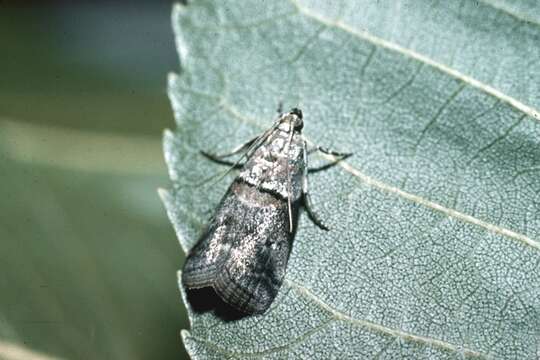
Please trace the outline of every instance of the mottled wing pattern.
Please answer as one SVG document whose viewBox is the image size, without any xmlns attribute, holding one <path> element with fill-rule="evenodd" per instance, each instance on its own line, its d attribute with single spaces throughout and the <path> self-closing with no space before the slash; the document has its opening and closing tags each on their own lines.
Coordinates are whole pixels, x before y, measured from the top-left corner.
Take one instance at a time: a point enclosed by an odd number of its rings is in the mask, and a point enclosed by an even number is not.
<svg viewBox="0 0 540 360">
<path fill-rule="evenodd" d="M 213 286 L 217 294 L 227 303 L 233 307 L 246 313 L 262 313 L 269 307 L 276 295 L 282 283 L 291 247 L 292 236 L 289 232 L 287 201 L 274 194 L 262 193 L 255 187 L 237 179 L 231 186 L 212 220 L 208 230 L 189 255 L 183 273 L 184 284 L 189 287 Z M 295 205 L 295 218 L 297 209 Z"/>
<path fill-rule="evenodd" d="M 293 233 L 290 229 L 295 229 L 298 216 L 298 204 L 301 198 L 305 165 L 304 141 L 300 133 L 302 126 L 300 110 L 294 109 L 289 113 L 282 115 L 276 124 L 259 138 L 263 139 L 249 154 L 241 172 L 229 188 L 204 234 L 188 256 L 183 273 L 183 282 L 189 288 L 196 288 L 212 286 L 221 299 L 238 310 L 251 314 L 264 312 L 274 300 L 283 281 L 292 241 Z"/>
<path fill-rule="evenodd" d="M 182 273 L 182 279 L 184 284 L 189 288 L 201 288 L 213 285 L 217 273 L 223 263 L 224 258 L 223 254 L 227 246 L 223 243 L 219 233 L 225 230 L 224 224 L 214 221 L 212 221 L 207 229 L 198 242 L 190 251 L 186 260 Z"/>
<path fill-rule="evenodd" d="M 234 196 L 231 192 L 232 185 L 217 208 L 217 212 L 212 219 L 196 244 L 189 252 L 182 273 L 182 280 L 185 286 L 189 288 L 199 288 L 213 286 L 217 274 L 220 270 L 227 257 L 231 242 L 230 223 L 234 221 L 235 214 L 230 212 L 231 202 L 234 202 Z"/>
<path fill-rule="evenodd" d="M 230 253 L 222 267 L 222 271 L 218 275 L 214 287 L 217 293 L 229 304 L 246 313 L 261 313 L 267 310 L 279 291 L 284 277 L 292 241 L 288 226 L 288 215 L 287 202 L 280 199 L 277 206 L 251 208 L 245 204 L 238 203 L 244 209 L 237 209 L 248 214 L 254 220 L 247 223 L 240 220 L 233 225 L 237 235 L 231 242 Z"/>
</svg>

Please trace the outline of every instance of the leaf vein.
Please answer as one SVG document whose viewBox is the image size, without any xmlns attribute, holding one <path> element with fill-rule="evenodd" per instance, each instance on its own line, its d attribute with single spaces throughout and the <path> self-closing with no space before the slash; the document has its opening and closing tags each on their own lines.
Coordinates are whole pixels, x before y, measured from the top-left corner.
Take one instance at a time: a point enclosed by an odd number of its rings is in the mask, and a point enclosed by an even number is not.
<svg viewBox="0 0 540 360">
<path fill-rule="evenodd" d="M 357 326 L 369 329 L 370 331 L 383 333 L 398 338 L 422 344 L 441 349 L 460 353 L 467 357 L 489 358 L 485 354 L 441 340 L 433 338 L 421 336 L 394 329 L 365 320 L 356 319 L 340 311 L 335 309 L 321 300 L 312 292 L 307 288 L 286 278 L 285 282 L 288 286 L 292 287 L 298 294 L 314 302 L 317 306 L 333 315 L 336 320 L 350 323 Z"/>
<path fill-rule="evenodd" d="M 440 107 L 435 114 L 426 125 L 422 130 L 418 139 L 415 145 L 414 150 L 415 154 L 416 154 L 419 146 L 426 134 L 437 121 L 444 111 L 459 94 L 464 88 L 466 84 L 462 84 L 456 88 L 456 89 Z"/>
<path fill-rule="evenodd" d="M 505 7 L 498 4 L 495 4 L 489 1 L 483 0 L 477 0 L 477 1 L 498 11 L 506 14 L 518 20 L 519 21 L 535 25 L 536 26 L 540 26 L 540 23 L 535 20 L 526 17 L 526 15 L 515 12 Z"/>
<path fill-rule="evenodd" d="M 419 65 L 410 78 L 408 79 L 384 100 L 383 99 L 382 104 L 385 104 L 389 102 L 389 101 L 397 96 L 410 86 L 413 84 L 420 72 L 423 67 L 424 63 L 420 63 Z"/>
<path fill-rule="evenodd" d="M 525 235 L 474 217 L 474 216 L 460 212 L 454 209 L 446 207 L 414 194 L 406 192 L 398 188 L 382 182 L 376 179 L 369 177 L 347 163 L 343 161 L 337 163 L 345 170 L 358 178 L 365 183 L 388 193 L 395 194 L 412 202 L 442 213 L 446 215 L 483 228 L 490 232 L 504 236 L 521 242 L 537 250 L 540 250 L 540 243 L 533 239 Z M 333 161 L 337 159 L 329 155 L 321 155 Z"/>
<path fill-rule="evenodd" d="M 525 114 L 524 114 L 520 117 L 519 117 L 517 121 L 509 127 L 508 128 L 504 133 L 497 137 L 492 141 L 487 144 L 477 151 L 477 152 L 468 162 L 468 164 L 470 164 L 479 157 L 480 157 L 482 153 L 483 153 L 498 143 L 506 138 L 513 130 L 515 128 L 520 124 L 521 124 L 524 118 L 525 118 Z"/>
<path fill-rule="evenodd" d="M 288 349 L 295 345 L 303 343 L 306 340 L 313 335 L 324 329 L 337 319 L 333 317 L 327 319 L 317 326 L 300 336 L 285 344 L 267 349 L 262 351 L 247 352 L 239 351 L 231 351 L 224 348 L 206 339 L 191 334 L 187 335 L 192 338 L 205 344 L 213 350 L 222 354 L 235 357 L 239 357 L 246 356 L 258 358 L 263 356 L 280 352 Z"/>
<path fill-rule="evenodd" d="M 287 61 L 290 64 L 292 64 L 299 60 L 301 56 L 305 53 L 312 44 L 315 43 L 320 36 L 328 27 L 326 24 L 321 24 L 321 26 L 315 31 L 313 35 L 309 37 L 305 43 L 304 43 L 293 57 Z"/>
</svg>

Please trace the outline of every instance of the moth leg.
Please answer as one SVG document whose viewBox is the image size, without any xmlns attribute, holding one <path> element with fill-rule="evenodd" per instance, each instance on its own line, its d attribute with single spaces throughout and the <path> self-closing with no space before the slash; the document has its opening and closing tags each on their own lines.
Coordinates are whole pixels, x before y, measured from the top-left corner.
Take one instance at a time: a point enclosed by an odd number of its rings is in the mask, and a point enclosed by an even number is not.
<svg viewBox="0 0 540 360">
<path fill-rule="evenodd" d="M 346 153 L 338 152 L 318 145 L 308 151 L 309 154 L 311 154 L 317 151 L 323 152 L 323 153 L 334 156 L 339 157 L 347 157 L 352 155 L 354 153 Z"/>
<path fill-rule="evenodd" d="M 200 152 L 202 155 L 215 162 L 229 167 L 226 171 L 212 176 L 196 184 L 196 186 L 201 186 L 207 184 L 213 184 L 217 182 L 227 175 L 232 169 L 237 169 L 242 168 L 243 164 L 241 163 L 242 157 L 236 161 L 228 161 L 223 159 L 244 151 L 248 151 L 256 142 L 261 137 L 257 136 L 248 141 L 234 148 L 234 149 L 227 153 L 219 155 L 220 154 L 214 154 L 200 150 Z"/>
<path fill-rule="evenodd" d="M 229 152 L 228 153 L 220 154 L 212 154 L 201 150 L 201 153 L 206 156 L 212 159 L 219 160 L 232 156 L 248 149 L 260 136 L 256 136 L 248 141 L 236 147 Z"/>
<path fill-rule="evenodd" d="M 305 167 L 304 168 L 303 181 L 302 188 L 304 203 L 305 208 L 311 220 L 320 228 L 327 231 L 330 229 L 324 225 L 316 213 L 313 209 L 311 198 L 308 189 L 308 158 L 307 145 L 304 141 L 303 150 Z"/>
<path fill-rule="evenodd" d="M 207 183 L 213 179 L 216 179 L 211 183 L 213 184 L 217 182 L 226 176 L 233 169 L 240 167 L 242 167 L 241 162 L 244 158 L 248 158 L 249 157 L 248 153 L 257 149 L 261 144 L 265 142 L 268 137 L 280 124 L 276 122 L 272 127 L 268 129 L 262 134 L 251 139 L 250 140 L 234 149 L 229 153 L 221 155 L 214 155 L 206 153 L 201 151 L 203 154 L 212 159 L 214 159 L 218 162 L 224 162 L 222 159 L 240 152 L 244 151 L 241 157 L 235 162 L 230 165 L 228 169 L 218 176 L 214 176 L 198 184 L 201 185 Z"/>
<path fill-rule="evenodd" d="M 242 168 L 243 164 L 241 163 L 235 163 L 234 161 L 224 160 L 224 159 L 207 152 L 201 150 L 200 153 L 205 157 L 214 162 L 219 164 L 228 166 L 235 169 L 239 169 Z"/>
</svg>

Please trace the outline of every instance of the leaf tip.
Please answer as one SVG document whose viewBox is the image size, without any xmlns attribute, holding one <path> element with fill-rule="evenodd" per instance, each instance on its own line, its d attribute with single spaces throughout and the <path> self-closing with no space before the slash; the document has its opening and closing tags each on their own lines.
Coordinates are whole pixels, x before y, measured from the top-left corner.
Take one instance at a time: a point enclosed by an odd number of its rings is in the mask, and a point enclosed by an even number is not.
<svg viewBox="0 0 540 360">
<path fill-rule="evenodd" d="M 166 140 L 170 140 L 174 138 L 174 132 L 171 130 L 167 128 L 166 127 L 163 131 L 163 137 L 164 141 Z"/>
<path fill-rule="evenodd" d="M 169 87 L 170 87 L 176 83 L 179 77 L 179 75 L 177 73 L 173 72 L 169 72 L 167 76 L 167 79 Z"/>
<path fill-rule="evenodd" d="M 185 340 L 186 338 L 191 336 L 190 332 L 188 330 L 184 329 L 182 329 L 181 332 L 182 339 Z"/>
<path fill-rule="evenodd" d="M 170 72 L 167 77 L 167 90 L 168 95 L 173 111 L 177 124 L 179 124 L 185 113 L 184 105 L 181 100 L 177 92 L 177 88 L 179 81 L 180 83 L 180 78 L 178 74 L 173 72 Z"/>
<path fill-rule="evenodd" d="M 182 329 L 180 333 L 182 340 L 186 349 L 190 355 L 191 356 L 193 356 L 194 352 L 194 350 L 192 345 L 193 340 L 191 335 L 189 331 L 185 329 Z"/>
<path fill-rule="evenodd" d="M 187 57 L 188 49 L 186 45 L 182 35 L 181 22 L 181 18 L 186 11 L 186 6 L 178 2 L 173 5 L 171 16 L 171 21 L 173 29 L 175 36 L 175 41 L 177 50 L 180 60 L 180 64 L 182 65 Z"/>
<path fill-rule="evenodd" d="M 178 1 L 177 1 L 173 3 L 172 8 L 173 19 L 174 19 L 180 15 L 185 9 L 187 7 L 187 3 Z"/>
<path fill-rule="evenodd" d="M 170 194 L 169 193 L 166 189 L 162 188 L 158 188 L 157 191 L 159 196 L 163 203 L 164 203 L 168 202 L 170 198 Z"/>
</svg>

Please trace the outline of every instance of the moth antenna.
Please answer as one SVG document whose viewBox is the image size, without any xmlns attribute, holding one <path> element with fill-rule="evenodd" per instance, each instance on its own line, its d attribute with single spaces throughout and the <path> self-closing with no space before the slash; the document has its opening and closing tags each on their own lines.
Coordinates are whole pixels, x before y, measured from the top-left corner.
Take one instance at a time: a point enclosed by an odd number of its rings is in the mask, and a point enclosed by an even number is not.
<svg viewBox="0 0 540 360">
<path fill-rule="evenodd" d="M 281 115 L 283 111 L 283 101 L 280 100 L 278 103 L 277 111 L 278 115 Z"/>
</svg>

